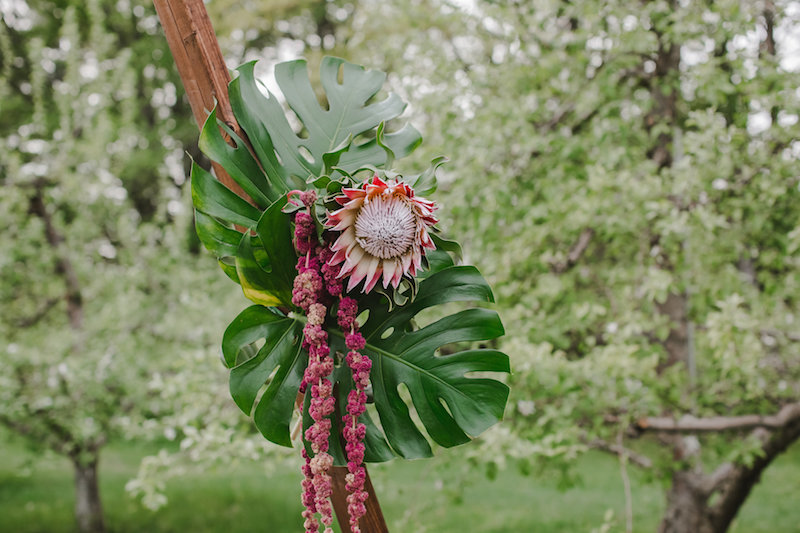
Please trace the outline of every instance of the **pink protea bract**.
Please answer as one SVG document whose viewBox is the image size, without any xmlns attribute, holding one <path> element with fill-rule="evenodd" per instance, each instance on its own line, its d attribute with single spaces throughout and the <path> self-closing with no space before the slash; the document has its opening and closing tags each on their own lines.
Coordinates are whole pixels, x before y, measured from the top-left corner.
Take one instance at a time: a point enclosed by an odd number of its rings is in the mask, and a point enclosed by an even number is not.
<svg viewBox="0 0 800 533">
<path fill-rule="evenodd" d="M 382 278 L 384 289 L 391 285 L 397 289 L 404 275 L 415 276 L 421 266 L 426 249 L 436 249 L 428 231 L 438 220 L 432 215 L 437 206 L 431 201 L 415 195 L 412 187 L 400 181 L 391 180 L 385 181 L 375 175 L 371 181 L 367 181 L 358 188 L 344 188 L 341 195 L 335 199 L 342 207 L 328 215 L 327 226 L 341 233 L 331 247 L 334 253 L 329 265 L 341 265 L 338 278 L 349 276 L 347 291 L 351 290 L 364 279 L 363 293 L 369 293 Z"/>
</svg>

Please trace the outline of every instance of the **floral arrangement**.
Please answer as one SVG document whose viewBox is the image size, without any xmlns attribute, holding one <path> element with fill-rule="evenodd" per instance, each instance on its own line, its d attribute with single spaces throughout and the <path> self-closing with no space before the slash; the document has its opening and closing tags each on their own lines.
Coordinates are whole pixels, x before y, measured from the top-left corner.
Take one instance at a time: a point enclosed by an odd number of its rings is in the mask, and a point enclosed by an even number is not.
<svg viewBox="0 0 800 533">
<path fill-rule="evenodd" d="M 507 355 L 493 349 L 461 346 L 493 340 L 504 333 L 497 313 L 484 307 L 467 308 L 422 327 L 415 320 L 421 311 L 451 302 L 492 302 L 492 290 L 474 267 L 459 264 L 460 246 L 440 235 L 435 214 L 439 206 L 424 197 L 436 191 L 436 170 L 445 158 L 436 158 L 422 174 L 404 175 L 392 170 L 394 161 L 411 153 L 422 139 L 410 124 L 386 134 L 385 123 L 401 114 L 406 105 L 394 94 L 373 103 L 386 75 L 330 56 L 322 60 L 320 78 L 326 103 L 321 106 L 302 59 L 276 65 L 276 79 L 288 105 L 302 124 L 301 132 L 292 127 L 282 103 L 275 95 L 261 93 L 254 76 L 254 62 L 241 66 L 229 87 L 230 104 L 250 146 L 210 113 L 198 143 L 205 154 L 224 168 L 250 198 L 238 197 L 195 163 L 192 170 L 192 190 L 198 237 L 219 258 L 220 266 L 254 304 L 235 317 L 223 336 L 223 361 L 230 370 L 231 397 L 269 441 L 291 447 L 293 416 L 302 424 L 302 496 L 306 532 L 332 531 L 331 466 L 345 466 L 351 532 L 358 532 L 367 497 L 365 463 L 432 455 L 429 439 L 446 448 L 465 443 L 502 418 L 509 388 L 493 375 L 510 372 Z M 412 416 L 411 406 L 427 437 Z M 409 402 L 399 391 L 404 384 Z"/>
</svg>

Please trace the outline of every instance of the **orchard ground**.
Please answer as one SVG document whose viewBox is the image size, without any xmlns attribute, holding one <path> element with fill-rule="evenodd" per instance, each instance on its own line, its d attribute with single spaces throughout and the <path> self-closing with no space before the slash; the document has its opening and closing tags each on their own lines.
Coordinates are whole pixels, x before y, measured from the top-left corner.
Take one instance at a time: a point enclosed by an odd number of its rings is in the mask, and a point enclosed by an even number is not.
<svg viewBox="0 0 800 533">
<path fill-rule="evenodd" d="M 369 468 L 391 531 L 436 532 L 592 532 L 609 520 L 611 531 L 624 531 L 624 497 L 618 462 L 611 456 L 592 452 L 579 460 L 576 471 L 583 477 L 579 485 L 563 492 L 556 477 L 527 477 L 510 468 L 499 472 L 494 480 L 488 480 L 482 472 L 462 473 L 457 461 L 448 461 L 444 450 L 437 458 L 421 461 L 398 461 Z M 221 468 L 170 480 L 167 489 L 170 504 L 156 512 L 147 511 L 125 493 L 124 485 L 136 472 L 140 458 L 157 450 L 154 445 L 119 441 L 109 446 L 102 456 L 100 478 L 107 525 L 110 532 L 171 532 L 184 531 L 229 533 L 263 531 L 278 533 L 300 531 L 299 473 L 288 466 L 275 467 L 269 475 L 262 469 L 242 464 L 234 469 Z M 65 533 L 74 531 L 72 468 L 65 459 L 51 454 L 37 454 L 25 448 L 19 440 L 3 433 L 0 440 L 0 531 L 20 533 Z M 796 445 L 779 458 L 757 486 L 730 531 L 745 533 L 800 533 L 800 506 L 795 505 L 800 491 L 800 446 Z M 655 532 L 664 507 L 663 489 L 658 481 L 649 481 L 639 472 L 630 468 L 633 496 L 634 532 Z"/>
</svg>

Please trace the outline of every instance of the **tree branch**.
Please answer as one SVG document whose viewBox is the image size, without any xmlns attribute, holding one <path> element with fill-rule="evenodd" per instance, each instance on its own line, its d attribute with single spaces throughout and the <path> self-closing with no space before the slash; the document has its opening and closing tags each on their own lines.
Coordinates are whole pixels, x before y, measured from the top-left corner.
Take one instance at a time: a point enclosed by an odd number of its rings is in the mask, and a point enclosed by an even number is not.
<svg viewBox="0 0 800 533">
<path fill-rule="evenodd" d="M 765 35 L 765 38 L 760 45 L 759 53 L 766 52 L 767 55 L 774 57 L 776 54 L 776 42 L 774 37 L 775 17 L 775 8 L 773 0 L 767 0 L 763 11 Z"/>
<path fill-rule="evenodd" d="M 50 420 L 45 418 L 44 422 L 47 429 L 44 431 L 40 431 L 30 425 L 22 423 L 0 413 L 0 424 L 5 426 L 16 433 L 33 441 L 46 446 L 56 453 L 61 454 L 68 454 L 70 447 L 74 442 L 68 432 Z M 31 414 L 30 410 L 26 409 L 29 417 L 33 418 L 36 414 Z M 53 439 L 52 436 L 53 432 L 57 434 L 59 438 Z"/>
<path fill-rule="evenodd" d="M 632 463 L 642 468 L 647 469 L 652 468 L 653 464 L 650 458 L 632 451 L 618 444 L 612 444 L 600 439 L 596 439 L 588 444 L 590 448 L 602 451 L 620 457 L 624 457 Z"/>
<path fill-rule="evenodd" d="M 553 265 L 553 271 L 558 274 L 561 274 L 567 271 L 577 263 L 585 252 L 592 240 L 595 233 L 594 229 L 590 228 L 584 228 L 576 241 L 571 247 L 566 261 Z"/>
<path fill-rule="evenodd" d="M 776 329 L 764 328 L 759 331 L 763 335 L 768 335 L 774 337 L 784 337 L 787 341 L 796 342 L 800 342 L 800 333 L 796 333 L 783 331 Z"/>
<path fill-rule="evenodd" d="M 28 437 L 32 437 L 34 433 L 31 427 L 27 425 L 18 422 L 0 413 L 0 423 L 15 432 L 23 436 Z"/>
<path fill-rule="evenodd" d="M 735 465 L 732 463 L 724 463 L 704 479 L 702 488 L 706 494 L 710 494 L 719 489 L 722 485 L 735 470 Z"/>
<path fill-rule="evenodd" d="M 777 413 L 773 415 L 747 415 L 727 417 L 723 416 L 699 418 L 689 415 L 684 416 L 677 420 L 669 417 L 649 417 L 641 419 L 636 423 L 637 430 L 682 433 L 716 432 L 760 428 L 780 429 L 800 420 L 800 402 L 786 405 Z"/>
<path fill-rule="evenodd" d="M 714 477 L 719 472 L 718 478 L 719 498 L 709 511 L 717 531 L 726 531 L 749 495 L 751 490 L 758 482 L 762 473 L 771 463 L 774 459 L 800 438 L 800 417 L 795 417 L 792 421 L 779 430 L 771 431 L 761 428 L 754 430 L 753 436 L 762 441 L 761 454 L 752 461 L 749 465 L 741 464 L 734 466 L 723 465 L 711 476 Z"/>
<path fill-rule="evenodd" d="M 49 312 L 61 299 L 60 297 L 55 297 L 49 299 L 38 309 L 31 315 L 26 317 L 19 318 L 13 323 L 16 327 L 21 329 L 31 327 L 36 324 L 46 316 Z"/>
<path fill-rule="evenodd" d="M 81 289 L 75 269 L 63 249 L 63 238 L 56 229 L 51 215 L 48 211 L 44 201 L 44 192 L 42 187 L 37 187 L 35 193 L 30 201 L 30 212 L 43 220 L 47 241 L 55 253 L 57 273 L 63 278 L 66 286 L 65 300 L 67 304 L 67 311 L 71 326 L 78 331 L 83 327 L 83 310 Z"/>
</svg>

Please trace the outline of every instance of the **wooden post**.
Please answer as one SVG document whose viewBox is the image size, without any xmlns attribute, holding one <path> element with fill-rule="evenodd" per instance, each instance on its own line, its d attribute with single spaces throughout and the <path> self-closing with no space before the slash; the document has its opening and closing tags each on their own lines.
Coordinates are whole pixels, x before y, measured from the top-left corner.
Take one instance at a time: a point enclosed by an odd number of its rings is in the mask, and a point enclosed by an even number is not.
<svg viewBox="0 0 800 533">
<path fill-rule="evenodd" d="M 242 138 L 245 138 L 235 118 L 228 98 L 227 89 L 230 77 L 209 18 L 202 0 L 154 0 L 155 8 L 160 19 L 172 54 L 188 97 L 193 114 L 197 123 L 201 128 L 211 110 L 218 104 L 217 116 Z M 216 178 L 241 197 L 251 200 L 219 164 L 212 162 Z"/>
<path fill-rule="evenodd" d="M 364 489 L 370 495 L 365 503 L 366 513 L 359 521 L 360 530 L 364 533 L 388 533 L 388 529 L 369 475 L 365 465 L 366 479 Z M 344 533 L 350 531 L 349 522 L 348 505 L 346 500 L 347 494 L 345 477 L 348 472 L 347 467 L 333 467 L 331 472 L 332 484 L 332 504 L 341 529 Z"/>
<path fill-rule="evenodd" d="M 154 4 L 197 123 L 201 128 L 214 104 L 218 104 L 218 117 L 243 139 L 247 140 L 233 114 L 227 91 L 230 76 L 208 15 L 202 0 L 154 0 Z M 347 508 L 345 482 L 347 467 L 334 467 L 331 472 L 333 489 L 332 502 L 341 530 L 345 532 L 350 530 Z M 388 533 L 388 529 L 368 473 L 365 488 L 369 495 L 366 505 L 367 513 L 359 522 L 363 533 Z M 220 181 L 243 198 L 250 199 L 219 164 L 213 163 L 215 174 Z"/>
</svg>

